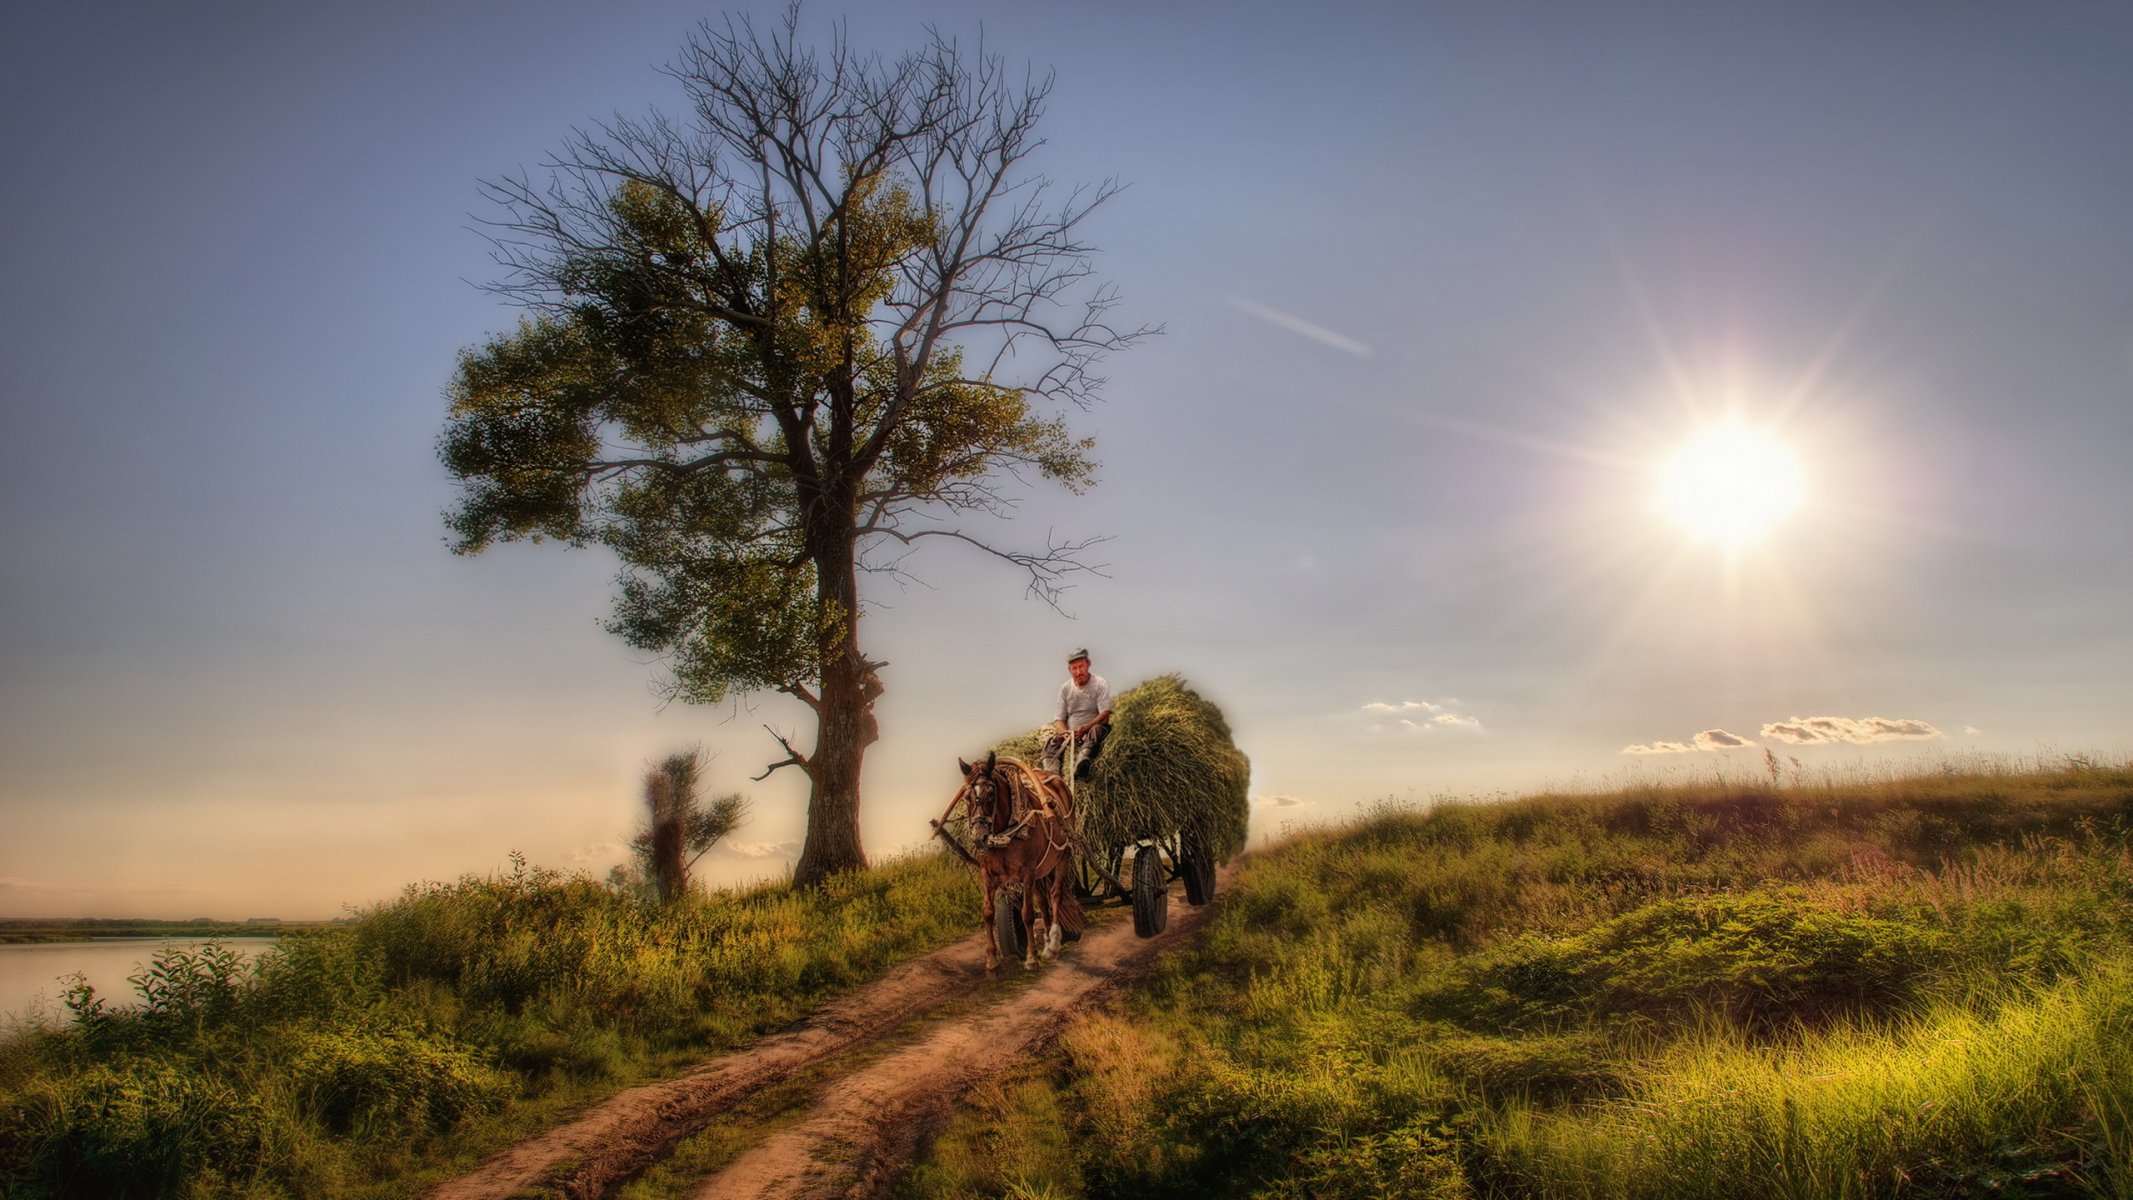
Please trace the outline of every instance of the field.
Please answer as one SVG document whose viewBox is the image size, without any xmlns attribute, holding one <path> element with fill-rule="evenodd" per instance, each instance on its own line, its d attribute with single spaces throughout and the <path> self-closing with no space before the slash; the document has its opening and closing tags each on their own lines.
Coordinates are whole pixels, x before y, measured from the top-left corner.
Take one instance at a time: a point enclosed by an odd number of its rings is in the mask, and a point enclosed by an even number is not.
<svg viewBox="0 0 2133 1200">
<path fill-rule="evenodd" d="M 1052 1049 L 988 1079 L 891 1188 L 903 1197 L 1795 1197 L 2106 1197 L 2133 1194 L 2133 766 L 2074 758 L 2029 771 L 1980 766 L 1897 780 L 1708 782 L 1414 809 L 1387 803 L 1345 827 L 1304 832 L 1236 864 L 1214 916 L 1109 1006 L 1073 1017 Z M 168 951 L 140 981 L 138 1011 L 77 989 L 71 1026 L 0 1042 L 0 1191 L 11 1197 L 373 1197 L 413 1195 L 608 1094 L 738 1046 L 972 929 L 976 886 L 962 867 L 927 856 L 839 878 L 824 890 L 697 894 L 667 909 L 586 879 L 530 869 L 415 888 L 346 924 L 292 935 L 254 969 L 215 949 Z M 684 1194 L 703 1171 L 885 1058 L 901 1033 L 757 1113 L 718 1119 L 681 1157 L 628 1186 L 628 1196 Z M 1028 977 L 954 987 L 956 1021 L 921 1013 L 919 1030 L 979 1028 L 980 1010 L 1036 995 Z"/>
<path fill-rule="evenodd" d="M 1305 833 L 1249 861 L 1218 919 L 1196 950 L 1170 956 L 1131 1002 L 1072 1027 L 1055 1055 L 986 1092 L 947 1132 L 902 1188 L 907 1197 L 1686 1197 L 2119 1196 L 2133 1193 L 2133 770 L 2077 758 L 2038 770 L 1952 769 L 1931 777 L 1789 786 L 1715 783 L 1413 810 L 1389 804 L 1344 828 Z"/>
</svg>

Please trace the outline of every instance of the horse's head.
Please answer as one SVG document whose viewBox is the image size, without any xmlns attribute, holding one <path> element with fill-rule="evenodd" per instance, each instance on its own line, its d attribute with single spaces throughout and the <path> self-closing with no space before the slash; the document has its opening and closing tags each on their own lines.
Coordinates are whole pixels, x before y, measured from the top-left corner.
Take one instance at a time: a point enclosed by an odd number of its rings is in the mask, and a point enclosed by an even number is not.
<svg viewBox="0 0 2133 1200">
<path fill-rule="evenodd" d="M 1007 809 L 1010 802 L 1009 790 L 997 772 L 997 751 L 988 753 L 982 764 L 975 764 L 958 759 L 959 765 L 966 780 L 964 794 L 968 813 L 975 831 L 981 840 L 1012 822 L 1012 815 Z"/>
</svg>

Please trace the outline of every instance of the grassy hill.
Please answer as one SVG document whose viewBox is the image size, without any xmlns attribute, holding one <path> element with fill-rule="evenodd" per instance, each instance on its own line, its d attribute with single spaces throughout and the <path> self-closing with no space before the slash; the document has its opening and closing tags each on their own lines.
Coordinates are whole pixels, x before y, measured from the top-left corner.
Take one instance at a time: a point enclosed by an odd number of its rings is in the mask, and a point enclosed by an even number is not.
<svg viewBox="0 0 2133 1200">
<path fill-rule="evenodd" d="M 1070 1030 L 1057 1057 L 993 1092 L 951 1128 L 904 1189 L 910 1196 L 1645 1197 L 2123 1196 L 2133 1192 L 2133 769 L 2075 759 L 2046 769 L 1781 788 L 1717 784 L 1407 810 L 1389 805 L 1344 828 L 1308 833 L 1251 859 L 1200 949 L 1170 958 L 1137 997 Z"/>
</svg>

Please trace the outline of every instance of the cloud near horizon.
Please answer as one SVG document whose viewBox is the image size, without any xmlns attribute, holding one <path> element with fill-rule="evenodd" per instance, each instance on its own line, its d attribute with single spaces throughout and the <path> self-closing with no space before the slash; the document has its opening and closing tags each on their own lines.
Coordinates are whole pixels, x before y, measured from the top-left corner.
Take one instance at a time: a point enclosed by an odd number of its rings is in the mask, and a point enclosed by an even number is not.
<svg viewBox="0 0 2133 1200">
<path fill-rule="evenodd" d="M 1300 797 L 1290 794 L 1272 794 L 1252 797 L 1251 802 L 1254 806 L 1271 807 L 1293 807 L 1302 806 L 1308 803 Z"/>
<path fill-rule="evenodd" d="M 1795 716 L 1785 721 L 1762 725 L 1762 736 L 1792 745 L 1837 744 L 1868 744 L 1877 742 L 1903 740 L 1931 740 L 1945 736 L 1938 728 L 1923 720 L 1876 717 L 1857 719 L 1830 716 L 1802 717 Z"/>
<path fill-rule="evenodd" d="M 1368 728 L 1374 732 L 1395 732 L 1426 733 L 1441 729 L 1479 733 L 1485 731 L 1479 719 L 1471 715 L 1453 711 L 1447 706 L 1457 701 L 1449 701 L 1444 704 L 1415 700 L 1405 700 L 1399 703 L 1373 702 L 1362 705 L 1360 710 L 1370 721 Z"/>
<path fill-rule="evenodd" d="M 1687 743 L 1668 741 L 1629 745 L 1620 753 L 1634 755 L 1679 754 L 1716 751 L 1753 747 L 1754 742 L 1724 729 L 1714 728 L 1699 732 Z"/>
<path fill-rule="evenodd" d="M 1863 744 L 1902 740 L 1930 740 L 1945 736 L 1938 728 L 1923 720 L 1874 717 L 1859 719 L 1826 716 L 1794 717 L 1785 721 L 1762 724 L 1761 735 L 1766 739 L 1793 746 L 1821 744 Z M 1629 755 L 1655 755 L 1709 752 L 1755 747 L 1758 743 L 1724 729 L 1714 728 L 1697 733 L 1690 742 L 1662 741 L 1627 746 L 1620 752 Z M 1966 727 L 1966 732 L 1975 732 L 1974 727 Z"/>
<path fill-rule="evenodd" d="M 744 861 L 754 861 L 782 857 L 797 857 L 802 847 L 801 840 L 792 839 L 774 842 L 753 843 L 737 842 L 719 842 L 707 854 L 713 857 Z"/>
</svg>

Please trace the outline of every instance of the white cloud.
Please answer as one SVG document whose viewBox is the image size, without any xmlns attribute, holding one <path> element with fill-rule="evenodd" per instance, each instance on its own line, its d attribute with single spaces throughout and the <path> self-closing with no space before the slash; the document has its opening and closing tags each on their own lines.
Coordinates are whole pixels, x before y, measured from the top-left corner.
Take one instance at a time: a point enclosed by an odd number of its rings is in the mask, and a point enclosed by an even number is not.
<svg viewBox="0 0 2133 1200">
<path fill-rule="evenodd" d="M 1238 310 L 1289 331 L 1358 357 L 1372 357 L 1373 351 L 1368 345 L 1347 336 L 1292 315 L 1236 296 L 1229 296 L 1227 301 Z"/>
<path fill-rule="evenodd" d="M 1827 744 L 1831 743 L 1860 744 L 1899 740 L 1929 740 L 1944 736 L 1940 730 L 1924 720 L 1875 717 L 1859 719 L 1826 716 L 1810 717 L 1795 717 L 1785 721 L 1766 724 L 1761 728 L 1764 737 L 1794 745 Z"/>
<path fill-rule="evenodd" d="M 737 860 L 750 861 L 797 856 L 801 848 L 801 842 L 795 839 L 761 843 L 720 842 L 709 852 L 712 856 Z"/>
<path fill-rule="evenodd" d="M 1716 752 L 1753 746 L 1754 742 L 1721 728 L 1712 728 L 1697 733 L 1689 742 L 1661 741 L 1627 746 L 1620 753 L 1632 755 L 1686 754 L 1700 752 Z"/>
<path fill-rule="evenodd" d="M 1973 725 L 1966 725 L 1963 731 L 1966 735 L 1973 736 L 1981 736 L 1983 732 L 1981 729 Z"/>
<path fill-rule="evenodd" d="M 1371 702 L 1362 706 L 1363 711 L 1381 715 L 1410 715 L 1420 713 L 1438 713 L 1444 711 L 1443 706 L 1428 702 L 1412 700 L 1405 700 L 1396 705 L 1385 702 Z"/>
<path fill-rule="evenodd" d="M 1298 796 L 1287 794 L 1275 794 L 1252 797 L 1252 804 L 1263 807 L 1294 807 L 1303 806 L 1308 803 Z"/>
<path fill-rule="evenodd" d="M 1450 706 L 1456 702 L 1441 703 L 1411 699 L 1396 703 L 1378 701 L 1362 705 L 1359 711 L 1367 716 L 1369 729 L 1376 732 L 1430 733 L 1442 728 L 1477 733 L 1484 731 L 1481 721 L 1472 715 L 1453 711 Z"/>
<path fill-rule="evenodd" d="M 574 849 L 569 856 L 569 862 L 576 865 L 593 864 L 609 864 L 620 860 L 627 855 L 627 847 L 619 842 L 607 842 Z"/>
</svg>

